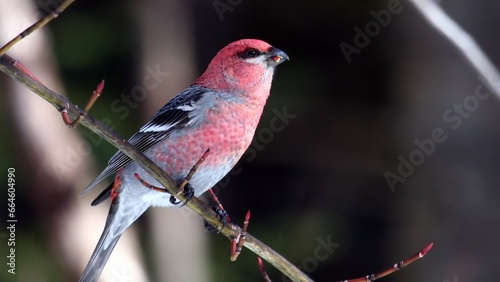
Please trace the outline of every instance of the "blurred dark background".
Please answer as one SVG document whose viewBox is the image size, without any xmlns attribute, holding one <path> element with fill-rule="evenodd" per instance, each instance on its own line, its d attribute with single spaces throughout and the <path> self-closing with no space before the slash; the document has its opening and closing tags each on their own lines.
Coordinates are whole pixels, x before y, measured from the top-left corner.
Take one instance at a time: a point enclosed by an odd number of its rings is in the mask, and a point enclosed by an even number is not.
<svg viewBox="0 0 500 282">
<path fill-rule="evenodd" d="M 191 82 L 203 71 L 217 51 L 227 44 L 240 38 L 259 38 L 286 52 L 291 58 L 277 69 L 271 94 L 251 148 L 234 171 L 216 187 L 217 194 L 234 221 L 241 224 L 246 210 L 252 210 L 249 232 L 301 267 L 314 281 L 335 281 L 359 277 L 385 269 L 434 241 L 434 248 L 425 258 L 382 281 L 499 281 L 500 161 L 499 103 L 494 94 L 481 101 L 470 97 L 488 91 L 461 53 L 426 22 L 420 13 L 407 1 L 230 1 L 107 1 L 77 1 L 40 33 L 31 36 L 18 46 L 43 36 L 41 62 L 33 58 L 34 48 L 24 55 L 15 53 L 16 45 L 10 54 L 23 63 L 51 88 L 66 94 L 73 103 L 83 106 L 97 83 L 104 78 L 107 86 L 90 114 L 110 124 L 122 136 L 129 137 L 160 107 Z M 105 165 L 116 149 L 79 126 L 75 131 L 65 128 L 56 110 L 6 76 L 0 74 L 1 182 L 6 188 L 8 167 L 16 169 L 16 276 L 6 272 L 7 229 L 0 230 L 3 260 L 0 281 L 75 281 L 85 265 L 104 224 L 108 203 L 99 209 L 89 206 L 93 195 L 79 198 L 78 194 Z M 236 263 L 229 261 L 229 242 L 223 236 L 205 233 L 197 216 L 186 216 L 184 211 L 155 210 L 147 212 L 135 226 L 140 244 L 131 256 L 113 254 L 118 265 L 129 257 L 145 255 L 140 264 L 148 274 L 112 275 L 107 281 L 262 281 L 253 253 L 245 249 Z M 491 0 L 459 1 L 440 1 L 445 11 L 474 37 L 493 63 L 500 65 L 500 2 Z M 1 45 L 27 27 L 37 14 L 50 10 L 55 1 L 20 1 L 35 5 L 21 23 L 6 33 L 7 16 L 20 12 L 12 0 L 1 0 L 0 15 Z M 167 73 L 147 95 L 126 108 L 121 95 L 133 95 L 147 74 L 156 69 Z M 447 137 L 426 155 L 416 144 L 432 137 L 437 128 Z M 402 160 L 410 161 L 418 162 L 407 175 L 388 184 L 388 172 L 398 175 Z M 200 236 L 179 243 L 172 232 L 193 221 L 193 228 L 178 237 Z M 356 27 L 363 31 L 370 25 L 379 27 L 371 30 L 373 36 L 358 39 Z M 272 281 L 286 281 L 272 266 L 265 264 Z M 7 192 L 2 193 L 1 220 L 7 219 Z M 375 22 L 374 14 L 390 14 L 383 26 Z M 463 115 L 456 109 L 465 102 L 478 101 L 478 105 L 465 105 Z M 55 73 L 54 84 L 42 78 L 49 71 Z M 169 269 L 181 270 L 175 279 L 164 273 Z M 357 51 L 348 55 L 340 48 L 348 45 Z M 35 99 L 39 106 L 27 106 L 27 99 Z M 178 248 L 162 246 L 172 240 Z M 111 265 L 104 272 L 112 273 Z"/>
</svg>

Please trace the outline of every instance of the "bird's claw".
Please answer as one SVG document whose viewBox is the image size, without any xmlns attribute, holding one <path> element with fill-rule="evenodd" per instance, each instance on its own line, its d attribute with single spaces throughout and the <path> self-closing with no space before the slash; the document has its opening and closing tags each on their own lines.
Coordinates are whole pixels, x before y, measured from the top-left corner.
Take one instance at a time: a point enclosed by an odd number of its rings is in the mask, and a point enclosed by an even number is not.
<svg viewBox="0 0 500 282">
<path fill-rule="evenodd" d="M 169 200 L 171 204 L 176 205 L 183 203 L 180 207 L 182 207 L 185 205 L 193 198 L 194 194 L 194 188 L 188 183 L 187 182 L 181 193 L 185 198 L 186 200 L 183 202 L 179 200 L 173 195 L 171 195 Z"/>
<path fill-rule="evenodd" d="M 204 229 L 209 232 L 220 232 L 220 231 L 228 221 L 229 217 L 226 211 L 217 207 L 212 207 L 212 208 L 217 214 L 221 223 L 222 223 L 222 228 L 218 229 L 211 225 L 209 222 L 205 221 L 204 222 Z"/>
</svg>

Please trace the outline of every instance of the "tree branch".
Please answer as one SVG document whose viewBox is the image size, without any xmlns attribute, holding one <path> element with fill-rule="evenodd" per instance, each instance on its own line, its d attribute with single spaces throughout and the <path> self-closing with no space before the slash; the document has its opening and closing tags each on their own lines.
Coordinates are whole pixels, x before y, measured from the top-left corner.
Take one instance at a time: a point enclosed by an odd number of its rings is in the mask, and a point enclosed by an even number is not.
<svg viewBox="0 0 500 282">
<path fill-rule="evenodd" d="M 173 179 L 154 163 L 145 156 L 123 138 L 104 125 L 99 121 L 79 108 L 64 97 L 54 92 L 29 75 L 18 67 L 18 62 L 7 55 L 0 56 L 0 70 L 16 80 L 54 106 L 60 112 L 66 109 L 69 116 L 75 118 L 82 115 L 81 124 L 101 137 L 119 149 L 137 163 L 167 189 L 173 195 L 177 193 L 178 188 Z M 247 233 L 244 246 L 267 261 L 288 277 L 293 281 L 312 281 L 310 278 L 279 254 L 263 243 L 254 237 Z M 241 229 L 239 226 L 231 223 L 222 224 L 219 220 L 217 214 L 205 204 L 194 196 L 186 205 L 196 212 L 206 221 L 212 225 L 231 240 L 239 236 Z M 186 200 L 182 194 L 175 197 L 182 201 Z"/>
<path fill-rule="evenodd" d="M 500 97 L 500 75 L 495 65 L 491 62 L 472 37 L 464 30 L 452 19 L 450 18 L 434 0 L 410 0 L 419 10 L 434 28 L 440 32 L 454 44 L 463 54 L 480 75 L 480 79 L 487 85 L 490 90 L 496 94 L 499 99 Z"/>
<path fill-rule="evenodd" d="M 6 44 L 0 48 L 0 56 L 5 54 L 10 48 L 23 39 L 35 31 L 41 28 L 47 24 L 52 20 L 57 17 L 70 5 L 75 1 L 73 0 L 65 0 L 59 4 L 56 9 L 52 11 L 46 16 L 39 20 L 19 34 L 11 40 Z"/>
</svg>

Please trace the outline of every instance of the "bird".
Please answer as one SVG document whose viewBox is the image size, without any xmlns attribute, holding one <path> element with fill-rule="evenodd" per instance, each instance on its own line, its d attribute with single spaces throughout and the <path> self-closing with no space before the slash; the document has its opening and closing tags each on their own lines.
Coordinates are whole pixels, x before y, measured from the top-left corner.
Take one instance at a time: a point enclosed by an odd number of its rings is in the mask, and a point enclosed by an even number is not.
<svg viewBox="0 0 500 282">
<path fill-rule="evenodd" d="M 216 184 L 234 167 L 251 143 L 269 94 L 276 66 L 290 59 L 286 53 L 264 41 L 257 39 L 242 39 L 231 43 L 221 49 L 213 58 L 201 76 L 167 103 L 143 126 L 127 141 L 159 166 L 178 183 L 184 180 L 193 166 L 208 149 L 210 152 L 189 181 L 189 186 L 194 196 L 198 197 Z M 113 181 L 90 205 L 95 206 L 110 198 L 110 208 L 101 237 L 79 281 L 89 282 L 98 280 L 114 248 L 123 232 L 150 207 L 172 207 L 181 206 L 179 202 L 173 201 L 170 194 L 148 188 L 144 183 L 157 187 L 164 187 L 136 163 L 120 150 L 110 158 L 107 167 L 82 192 L 83 196 L 103 180 L 115 173 Z"/>
</svg>

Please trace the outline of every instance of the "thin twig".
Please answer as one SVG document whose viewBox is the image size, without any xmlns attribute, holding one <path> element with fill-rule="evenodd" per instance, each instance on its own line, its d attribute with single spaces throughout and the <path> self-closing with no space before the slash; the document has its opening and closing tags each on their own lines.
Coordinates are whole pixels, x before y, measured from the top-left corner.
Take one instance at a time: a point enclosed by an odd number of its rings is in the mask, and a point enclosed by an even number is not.
<svg viewBox="0 0 500 282">
<path fill-rule="evenodd" d="M 416 254 L 398 263 L 393 265 L 394 266 L 383 271 L 377 273 L 354 279 L 340 281 L 343 282 L 369 282 L 377 280 L 391 274 L 412 263 L 426 255 L 427 252 L 432 248 L 433 244 L 434 243 L 430 243 L 419 252 Z"/>
<path fill-rule="evenodd" d="M 232 250 L 230 260 L 232 261 L 236 261 L 238 257 L 242 250 L 242 247 L 246 238 L 246 234 L 249 223 L 250 215 L 251 215 L 250 210 L 248 210 L 245 216 L 243 227 L 240 234 L 238 241 L 234 240 L 232 242 Z"/>
<path fill-rule="evenodd" d="M 257 257 L 257 263 L 260 271 L 263 277 L 265 282 L 272 282 L 266 270 L 261 258 L 259 257 Z"/>
<path fill-rule="evenodd" d="M 145 187 L 152 190 L 159 192 L 165 193 L 169 193 L 167 192 L 169 191 L 162 187 L 155 186 L 147 182 L 140 177 L 138 173 L 134 173 L 134 177 Z"/>
<path fill-rule="evenodd" d="M 101 95 L 104 88 L 104 80 L 102 80 L 97 86 L 95 90 L 93 91 L 91 96 L 88 101 L 84 109 L 84 112 L 79 115 L 74 121 L 71 121 L 68 115 L 66 107 L 61 113 L 62 117 L 64 123 L 70 128 L 74 128 L 80 123 L 83 118 L 89 111 L 95 102 L 100 96 Z M 37 77 L 32 76 L 35 78 Z"/>
<path fill-rule="evenodd" d="M 490 90 L 496 94 L 499 99 L 500 97 L 500 75 L 496 67 L 481 49 L 472 37 L 464 30 L 452 19 L 450 18 L 434 0 L 410 0 L 420 11 L 425 18 L 440 32 L 454 44 L 459 49 L 480 75 L 480 79 L 487 85 Z"/>
<path fill-rule="evenodd" d="M 14 66 L 31 77 L 33 79 L 41 84 L 43 84 L 36 76 L 27 69 L 24 65 L 17 61 L 15 61 Z"/>
<path fill-rule="evenodd" d="M 26 29 L 15 37 L 2 47 L 0 49 L 0 56 L 4 55 L 10 48 L 23 39 L 35 31 L 41 28 L 55 18 L 59 16 L 59 14 L 63 12 L 66 8 L 74 2 L 74 0 L 65 0 L 58 4 L 60 5 L 44 17 Z M 5 8 L 7 7 L 2 7 Z"/>
<path fill-rule="evenodd" d="M 95 90 L 92 93 L 91 97 L 88 101 L 84 109 L 85 112 L 89 112 L 91 108 L 94 104 L 97 99 L 99 98 L 103 91 L 105 84 L 105 80 L 103 79 L 97 86 Z"/>
<path fill-rule="evenodd" d="M 208 148 L 204 153 L 202 156 L 195 164 L 191 169 L 185 178 L 181 183 L 179 186 L 179 189 L 176 195 L 176 196 L 180 194 L 184 191 L 184 187 L 186 186 L 193 176 L 197 170 L 199 166 L 203 163 L 210 152 L 210 148 Z"/>
<path fill-rule="evenodd" d="M 153 177 L 172 194 L 177 193 L 178 188 L 173 179 L 169 176 L 159 167 L 131 145 L 125 139 L 114 132 L 92 116 L 88 114 L 81 120 L 81 124 L 101 137 L 120 150 L 138 164 Z M 46 87 L 15 66 L 17 61 L 6 55 L 0 56 L 0 70 L 16 80 L 54 106 L 60 112 L 66 108 L 69 116 L 75 118 L 82 114 L 81 110 L 63 96 L 56 93 Z M 247 232 L 244 246 L 264 259 L 287 276 L 293 281 L 312 281 L 309 277 L 275 251 L 249 234 Z M 217 214 L 205 204 L 194 196 L 186 205 L 200 215 L 203 219 L 216 228 L 221 230 L 222 234 L 231 240 L 237 237 L 241 232 L 241 228 L 231 222 L 222 224 L 219 219 Z M 187 199 L 181 194 L 176 197 L 183 202 Z"/>
<path fill-rule="evenodd" d="M 193 188 L 191 186 L 190 189 L 191 191 L 187 191 L 188 195 L 183 193 L 185 187 L 189 182 L 197 170 L 200 165 L 204 162 L 207 156 L 211 149 L 207 149 L 201 157 L 195 164 L 184 179 L 180 184 L 176 195 L 171 195 L 170 202 L 175 205 L 179 204 L 181 202 L 176 202 L 175 196 L 180 194 L 184 194 L 184 196 L 188 198 L 188 200 L 193 196 L 194 192 Z M 155 186 L 149 183 L 141 178 L 138 173 L 134 173 L 135 178 L 144 186 L 155 191 L 161 192 L 168 193 L 168 190 L 164 188 Z M 186 201 L 185 203 L 181 206 L 185 205 Z"/>
<path fill-rule="evenodd" d="M 223 206 L 216 195 L 213 191 L 212 187 L 211 189 L 208 190 L 209 194 L 216 206 L 216 210 L 217 208 L 221 213 L 225 214 L 225 220 L 228 222 L 232 221 L 230 219 L 230 218 L 229 214 L 226 212 Z"/>
</svg>

